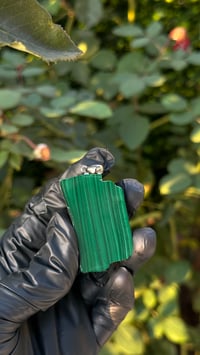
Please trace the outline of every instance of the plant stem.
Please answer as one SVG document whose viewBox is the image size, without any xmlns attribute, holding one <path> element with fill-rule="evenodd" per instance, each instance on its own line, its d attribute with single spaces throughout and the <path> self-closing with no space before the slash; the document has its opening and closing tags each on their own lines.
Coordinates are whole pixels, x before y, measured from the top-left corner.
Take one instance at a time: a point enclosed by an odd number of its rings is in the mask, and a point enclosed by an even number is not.
<svg viewBox="0 0 200 355">
<path fill-rule="evenodd" d="M 154 121 L 150 124 L 150 130 L 152 130 L 158 128 L 158 127 L 163 125 L 169 122 L 169 118 L 168 116 L 164 116 Z"/>
</svg>

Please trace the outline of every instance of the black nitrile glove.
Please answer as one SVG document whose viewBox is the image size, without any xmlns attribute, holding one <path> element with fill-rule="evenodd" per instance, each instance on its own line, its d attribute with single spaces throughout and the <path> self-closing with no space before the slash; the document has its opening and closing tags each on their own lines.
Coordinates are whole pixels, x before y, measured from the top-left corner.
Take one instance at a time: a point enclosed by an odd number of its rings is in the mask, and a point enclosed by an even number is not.
<svg viewBox="0 0 200 355">
<path fill-rule="evenodd" d="M 122 262 L 111 265 L 108 271 L 100 273 L 81 274 L 79 268 L 79 254 L 76 236 L 70 220 L 59 184 L 59 177 L 50 182 L 35 196 L 30 200 L 21 216 L 13 222 L 1 239 L 0 246 L 0 355 L 77 355 L 81 354 L 96 355 L 101 347 L 107 340 L 128 312 L 133 306 L 134 297 L 133 284 L 133 275 L 137 268 L 151 256 L 155 249 L 156 238 L 153 230 L 149 228 L 139 229 L 133 235 L 135 248 L 132 257 Z M 80 161 L 72 165 L 60 178 L 66 178 L 79 175 L 85 172 L 97 172 L 103 165 L 103 174 L 107 175 L 114 162 L 113 157 L 106 149 L 94 148 L 89 151 Z M 135 180 L 125 179 L 117 184 L 123 188 L 129 216 L 133 214 L 143 199 L 143 192 L 142 185 Z"/>
</svg>

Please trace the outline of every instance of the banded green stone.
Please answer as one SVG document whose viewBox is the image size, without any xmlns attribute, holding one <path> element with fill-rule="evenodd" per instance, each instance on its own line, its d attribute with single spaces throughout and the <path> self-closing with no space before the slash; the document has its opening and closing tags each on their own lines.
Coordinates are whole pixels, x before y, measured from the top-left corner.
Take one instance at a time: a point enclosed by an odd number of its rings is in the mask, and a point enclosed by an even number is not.
<svg viewBox="0 0 200 355">
<path fill-rule="evenodd" d="M 133 245 L 132 234 L 130 226 L 124 197 L 124 193 L 121 187 L 117 186 L 111 181 L 103 181 L 101 175 L 95 174 L 87 174 L 61 180 L 60 184 L 73 225 L 77 236 L 80 254 L 80 268 L 83 273 L 90 272 L 99 272 L 107 270 L 110 264 L 127 259 L 132 255 Z"/>
</svg>

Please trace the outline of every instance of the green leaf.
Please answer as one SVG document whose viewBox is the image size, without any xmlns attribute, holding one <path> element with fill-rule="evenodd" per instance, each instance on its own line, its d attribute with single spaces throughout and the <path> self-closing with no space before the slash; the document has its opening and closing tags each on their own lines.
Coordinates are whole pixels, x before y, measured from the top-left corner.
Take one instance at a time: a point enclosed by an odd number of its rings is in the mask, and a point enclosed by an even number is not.
<svg viewBox="0 0 200 355">
<path fill-rule="evenodd" d="M 5 164 L 8 158 L 8 153 L 9 155 L 8 151 L 0 151 L 0 168 Z"/>
<path fill-rule="evenodd" d="M 174 111 L 177 112 L 185 110 L 187 107 L 187 100 L 182 97 L 176 94 L 167 94 L 162 97 L 161 102 L 164 107 L 170 111 Z"/>
<path fill-rule="evenodd" d="M 113 34 L 123 37 L 134 37 L 141 36 L 143 35 L 143 31 L 142 28 L 136 25 L 129 24 L 125 24 L 117 27 L 113 29 Z"/>
<path fill-rule="evenodd" d="M 66 109 L 62 108 L 54 107 L 56 108 L 48 107 L 42 107 L 41 106 L 40 111 L 45 117 L 53 118 L 62 117 L 65 113 L 66 115 Z"/>
<path fill-rule="evenodd" d="M 200 192 L 200 175 L 198 174 L 194 176 L 194 184 L 195 188 L 197 188 Z"/>
<path fill-rule="evenodd" d="M 149 63 L 148 61 L 146 64 L 146 59 L 142 53 L 138 52 L 131 52 L 122 56 L 122 57 L 119 61 L 117 67 L 117 73 L 123 73 L 121 72 L 130 73 L 128 72 L 133 73 L 138 72 L 140 73 L 144 71 L 144 66 L 146 67 Z"/>
<path fill-rule="evenodd" d="M 59 148 L 57 147 L 51 146 L 51 159 L 57 162 L 61 162 L 59 163 L 65 162 L 72 163 L 77 160 L 81 158 L 86 152 L 87 151 L 78 150 L 66 151 L 66 149 Z"/>
<path fill-rule="evenodd" d="M 146 87 L 145 80 L 142 79 L 142 78 L 135 74 L 130 74 L 128 78 L 123 82 L 121 83 L 119 88 L 121 93 L 122 93 L 125 98 L 129 98 L 135 96 L 136 96 L 142 93 Z"/>
<path fill-rule="evenodd" d="M 195 164 L 191 161 L 181 158 L 173 158 L 169 163 L 167 167 L 169 172 L 173 174 L 179 173 L 182 172 L 186 172 L 192 175 L 198 173 L 198 165 Z"/>
<path fill-rule="evenodd" d="M 158 102 L 154 101 L 150 102 L 152 101 L 144 103 L 139 107 L 139 112 L 149 115 L 162 115 L 166 113 L 166 109 Z"/>
<path fill-rule="evenodd" d="M 84 62 L 75 62 L 77 63 L 72 63 L 74 64 L 72 68 L 71 75 L 71 79 L 77 83 L 78 83 L 86 87 L 87 87 L 90 75 L 90 70 L 88 65 Z"/>
<path fill-rule="evenodd" d="M 190 136 L 190 140 L 194 143 L 200 143 L 200 125 L 197 125 L 196 128 L 195 126 L 191 132 Z"/>
<path fill-rule="evenodd" d="M 149 122 L 147 118 L 142 116 L 137 115 L 133 115 L 133 117 L 127 117 L 129 118 L 124 117 L 124 119 L 120 126 L 120 129 L 119 133 L 124 143 L 129 149 L 133 150 L 137 148 L 143 143 L 147 136 L 149 132 Z"/>
<path fill-rule="evenodd" d="M 177 299 L 179 290 L 176 284 L 174 283 L 171 284 L 166 286 L 163 286 L 159 291 L 158 295 L 158 299 L 160 303 L 167 303 L 172 300 Z"/>
<path fill-rule="evenodd" d="M 9 48 L 8 49 L 4 49 L 4 51 L 2 53 L 2 58 L 3 62 L 5 62 L 8 66 L 8 64 L 13 67 L 15 68 L 19 66 L 20 65 L 24 65 L 26 62 L 26 58 L 25 54 L 20 52 L 14 51 Z"/>
<path fill-rule="evenodd" d="M 166 175 L 162 178 L 161 179 L 159 185 L 160 193 L 164 195 L 178 193 L 182 192 L 192 184 L 192 181 L 191 176 L 186 173 L 181 173 L 183 172 L 175 174 L 170 174 Z"/>
<path fill-rule="evenodd" d="M 97 24 L 98 24 L 101 19 L 103 14 L 103 10 L 101 1 L 99 0 L 83 0 L 85 1 L 80 0 L 76 0 L 75 5 L 75 9 L 76 15 L 80 22 L 82 22 L 87 25 L 88 29 L 89 28 Z"/>
<path fill-rule="evenodd" d="M 35 0 L 22 0 L 18 1 L 8 0 L 1 0 L 0 5 L 0 41 L 1 45 L 6 45 L 16 49 L 31 53 L 47 61 L 70 60 L 78 58 L 81 54 L 81 52 L 75 45 L 68 35 L 61 26 L 54 24 L 48 12 Z"/>
<path fill-rule="evenodd" d="M 141 332 L 136 328 L 128 324 L 120 325 L 116 333 L 116 343 L 118 346 L 119 351 L 120 349 L 120 354 L 122 351 L 124 355 L 126 354 L 135 355 L 142 355 L 144 350 L 144 342 L 142 338 Z"/>
<path fill-rule="evenodd" d="M 147 348 L 145 354 L 145 355 L 149 354 L 156 355 L 177 355 L 177 350 L 176 346 L 172 343 L 168 341 L 164 338 L 164 339 L 160 337 L 162 339 L 151 339 L 151 340 L 147 346 Z"/>
<path fill-rule="evenodd" d="M 113 51 L 111 50 L 101 50 L 95 55 L 91 61 L 92 66 L 98 69 L 103 70 L 110 70 L 114 69 L 117 59 Z"/>
<path fill-rule="evenodd" d="M 146 289 L 143 293 L 142 297 L 143 301 L 144 304 L 146 308 L 150 309 L 154 308 L 157 302 L 157 298 L 155 292 L 151 289 Z"/>
<path fill-rule="evenodd" d="M 22 163 L 22 156 L 18 154 L 13 153 L 10 155 L 9 162 L 10 166 L 16 170 L 19 171 L 21 167 Z"/>
<path fill-rule="evenodd" d="M 96 101 L 92 101 L 88 100 L 89 101 L 84 101 L 77 104 L 77 105 L 70 109 L 70 112 L 74 114 L 77 114 L 81 116 L 92 117 L 98 119 L 105 119 L 112 116 L 112 111 L 109 106 L 105 103 Z"/>
<path fill-rule="evenodd" d="M 170 114 L 169 117 L 169 121 L 177 125 L 185 125 L 190 123 L 194 121 L 194 113 L 191 111 L 186 111 L 186 112 Z"/>
<path fill-rule="evenodd" d="M 162 24 L 159 22 L 155 22 L 157 21 L 153 22 L 147 27 L 147 29 L 146 34 L 151 38 L 153 38 L 159 35 L 162 31 Z"/>
<path fill-rule="evenodd" d="M 42 99 L 40 95 L 36 93 L 31 93 L 33 94 L 28 95 L 24 97 L 23 96 L 22 102 L 24 105 L 32 108 L 33 106 L 33 108 L 37 107 L 37 108 L 41 105 Z"/>
<path fill-rule="evenodd" d="M 130 44 L 132 48 L 142 48 L 148 45 L 150 41 L 149 38 L 145 37 L 140 37 L 142 38 L 137 38 L 132 41 L 131 42 Z"/>
<path fill-rule="evenodd" d="M 19 128 L 18 130 L 18 127 L 14 126 L 15 125 L 7 124 L 6 123 L 1 125 L 0 124 L 0 129 L 2 136 L 7 135 L 13 134 L 18 132 Z"/>
<path fill-rule="evenodd" d="M 173 316 L 165 319 L 164 324 L 164 332 L 167 338 L 171 341 L 177 344 L 181 344 L 187 342 L 189 339 L 188 331 L 186 326 L 184 322 L 179 318 L 175 316 Z"/>
<path fill-rule="evenodd" d="M 19 103 L 21 98 L 21 94 L 20 92 L 16 90 L 6 89 L 0 89 L 0 109 L 5 110 L 10 109 L 16 107 Z"/>
<path fill-rule="evenodd" d="M 174 70 L 179 71 L 180 71 L 187 67 L 187 61 L 183 59 L 172 59 L 170 63 L 171 66 Z"/>
<path fill-rule="evenodd" d="M 157 87 L 161 86 L 165 83 L 166 79 L 164 76 L 159 73 L 153 73 L 150 75 L 148 75 L 144 77 L 145 82 L 148 86 Z"/>
<path fill-rule="evenodd" d="M 200 114 L 200 99 L 199 97 L 195 97 L 197 98 L 192 99 L 190 105 L 191 107 L 190 108 L 193 113 L 194 117 L 199 116 Z"/>
<path fill-rule="evenodd" d="M 194 51 L 188 56 L 187 60 L 190 64 L 197 65 L 199 66 L 200 64 L 200 51 Z"/>
<path fill-rule="evenodd" d="M 190 275 L 191 277 L 191 269 L 189 263 L 185 260 L 182 260 L 171 263 L 166 269 L 165 268 L 163 275 L 166 282 L 170 284 L 171 283 L 179 283 L 179 284 L 187 280 Z"/>
<path fill-rule="evenodd" d="M 113 98 L 117 93 L 118 92 L 118 88 L 116 84 L 112 82 L 113 76 L 113 74 L 106 72 L 100 72 L 93 76 L 91 80 L 90 81 L 90 86 L 91 90 L 95 92 L 97 95 L 102 96 L 107 100 L 109 100 Z"/>
<path fill-rule="evenodd" d="M 44 73 L 46 69 L 42 67 L 32 67 L 34 66 L 30 67 L 32 66 L 25 68 L 23 71 L 23 77 L 27 78 L 36 76 L 36 77 Z"/>
<path fill-rule="evenodd" d="M 11 119 L 11 121 L 14 125 L 24 127 L 22 126 L 27 126 L 31 125 L 34 121 L 34 118 L 32 116 L 22 113 L 18 113 L 18 114 L 13 116 Z"/>
<path fill-rule="evenodd" d="M 157 308 L 158 316 L 162 319 L 173 315 L 177 315 L 179 310 L 178 300 L 176 299 L 172 299 L 168 301 L 160 304 Z"/>
<path fill-rule="evenodd" d="M 153 336 L 154 340 L 155 338 L 159 338 L 158 339 L 162 337 L 163 333 L 163 325 L 159 318 L 158 317 L 154 318 L 153 317 L 148 321 L 148 325 L 151 333 L 149 333 Z"/>
<path fill-rule="evenodd" d="M 56 95 L 56 90 L 55 86 L 51 85 L 47 85 L 43 84 L 43 85 L 36 87 L 35 90 L 37 93 L 45 97 L 50 98 L 54 98 Z"/>
<path fill-rule="evenodd" d="M 66 109 L 73 105 L 76 101 L 76 97 L 73 93 L 69 93 L 69 94 L 61 96 L 58 97 L 52 100 L 51 103 L 52 107 L 57 110 L 61 110 Z"/>
</svg>

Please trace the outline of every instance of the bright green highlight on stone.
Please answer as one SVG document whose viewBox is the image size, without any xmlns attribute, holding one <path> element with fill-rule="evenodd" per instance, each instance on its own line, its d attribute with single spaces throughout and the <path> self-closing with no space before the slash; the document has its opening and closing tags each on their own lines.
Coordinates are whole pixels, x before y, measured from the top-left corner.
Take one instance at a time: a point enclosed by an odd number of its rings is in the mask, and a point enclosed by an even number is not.
<svg viewBox="0 0 200 355">
<path fill-rule="evenodd" d="M 132 235 L 130 226 L 124 197 L 124 193 L 121 187 L 117 186 L 111 181 L 103 181 L 101 175 L 95 174 L 83 175 L 61 180 L 60 183 L 68 209 L 70 215 L 76 232 L 79 245 L 80 257 L 80 267 L 82 272 L 98 272 L 106 270 L 111 263 L 127 259 L 132 255 L 133 247 Z"/>
</svg>

